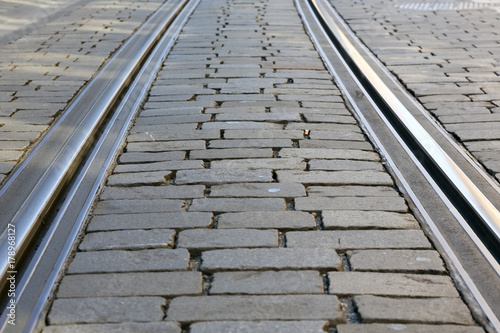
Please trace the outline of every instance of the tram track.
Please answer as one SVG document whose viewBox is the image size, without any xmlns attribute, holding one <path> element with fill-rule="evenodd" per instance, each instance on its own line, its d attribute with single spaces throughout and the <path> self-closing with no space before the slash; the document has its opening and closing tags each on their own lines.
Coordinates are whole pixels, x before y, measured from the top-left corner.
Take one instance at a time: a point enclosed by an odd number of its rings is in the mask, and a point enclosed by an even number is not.
<svg viewBox="0 0 500 333">
<path fill-rule="evenodd" d="M 8 326 L 9 303 L 13 299 L 17 308 L 22 309 L 22 314 L 16 323 L 18 331 L 27 332 L 36 331 L 46 304 L 61 271 L 86 220 L 95 199 L 125 139 L 129 127 L 148 94 L 150 88 L 163 61 L 173 45 L 181 29 L 199 1 L 173 0 L 165 3 L 122 47 L 108 62 L 96 76 L 70 104 L 64 114 L 8 179 L 0 191 L 0 207 L 11 207 L 0 219 L 3 232 L 0 238 L 0 248 L 7 254 L 9 250 L 9 230 L 15 230 L 15 253 L 12 257 L 3 256 L 0 264 L 2 272 L 0 289 L 5 290 L 7 279 L 12 274 L 16 275 L 16 286 L 14 296 L 2 302 L 4 308 L 0 323 L 2 330 Z"/>
<path fill-rule="evenodd" d="M 0 248 L 7 253 L 7 225 L 15 225 L 21 241 L 16 250 L 16 262 L 21 260 L 21 255 L 29 253 L 30 261 L 25 264 L 26 270 L 18 284 L 18 299 L 30 314 L 22 324 L 25 332 L 36 331 L 56 282 L 71 252 L 109 170 L 116 158 L 117 151 L 123 146 L 129 126 L 145 99 L 157 72 L 183 25 L 197 5 L 198 1 L 168 1 L 133 37 L 145 37 L 134 43 L 130 39 L 96 78 L 95 82 L 102 78 L 107 82 L 88 86 L 68 108 L 69 112 L 56 124 L 0 190 L 0 205 L 11 207 L 10 214 L 1 217 L 0 224 L 4 232 L 0 238 Z M 354 35 L 348 35 L 338 16 L 326 2 L 313 0 L 294 0 L 327 66 L 344 92 L 347 100 L 363 127 L 386 160 L 390 170 L 418 216 L 427 223 L 427 230 L 445 256 L 456 278 L 463 282 L 471 292 L 470 302 L 479 306 L 476 316 L 486 313 L 485 322 L 500 331 L 494 295 L 489 295 L 485 280 L 497 284 L 500 274 L 499 262 L 500 220 L 500 192 L 496 183 L 482 170 L 422 112 L 411 98 L 404 97 L 405 93 L 391 77 L 380 78 L 388 73 L 381 67 L 374 68 L 375 59 L 357 45 L 353 46 Z M 44 239 L 34 241 L 37 230 L 45 219 L 52 222 L 43 228 Z M 485 257 L 488 263 L 475 272 L 471 272 L 471 265 Z M 5 282 L 9 264 L 6 257 L 0 263 L 3 273 L 0 281 Z M 76 131 L 68 133 L 66 121 L 83 124 Z M 79 105 L 93 105 L 84 117 L 78 110 Z M 2 316 L 1 328 L 7 324 L 6 309 Z M 40 165 L 52 165 L 51 169 L 41 169 Z M 68 143 L 73 135 L 78 137 L 74 143 Z M 135 62 L 125 61 L 133 54 Z M 86 117 L 93 118 L 88 124 L 84 122 Z M 112 66 L 115 57 L 120 65 Z M 71 119 L 73 114 L 78 114 L 77 119 Z M 468 262 L 462 256 L 469 256 Z"/>
<path fill-rule="evenodd" d="M 472 294 L 472 303 L 476 302 L 487 317 L 486 321 L 497 331 L 500 329 L 498 300 L 490 295 L 490 286 L 498 286 L 500 273 L 500 214 L 499 210 L 500 192 L 498 185 L 426 112 L 391 75 L 385 68 L 359 41 L 328 2 L 321 0 L 295 0 L 310 34 L 327 67 L 333 75 L 363 127 L 386 161 L 390 170 L 415 211 L 425 223 L 436 245 L 446 254 L 448 263 L 455 274 L 455 278 L 461 280 Z M 460 234 L 460 245 L 452 239 Z M 464 247 L 467 236 L 472 243 Z M 412 167 L 408 168 L 408 161 L 412 161 Z M 423 178 L 416 180 L 418 172 Z"/>
</svg>

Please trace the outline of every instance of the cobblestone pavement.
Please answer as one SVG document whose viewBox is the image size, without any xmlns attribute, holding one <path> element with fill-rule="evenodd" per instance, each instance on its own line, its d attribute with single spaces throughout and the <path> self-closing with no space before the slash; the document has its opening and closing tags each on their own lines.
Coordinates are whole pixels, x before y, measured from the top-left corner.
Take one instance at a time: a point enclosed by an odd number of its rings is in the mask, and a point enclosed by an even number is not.
<svg viewBox="0 0 500 333">
<path fill-rule="evenodd" d="M 364 0 L 358 1 L 336 0 L 331 2 L 360 38 L 415 96 L 438 120 L 444 127 L 475 156 L 496 179 L 500 181 L 500 38 L 498 34 L 500 30 L 500 0 L 484 1 L 444 2 L 439 8 L 437 1 L 375 0 Z M 441 8 L 440 10 L 423 10 L 426 9 Z M 418 2 L 428 6 L 417 6 Z M 456 10 L 461 7 L 470 9 Z"/>
<path fill-rule="evenodd" d="M 0 52 L 0 183 L 22 158 L 27 151 L 47 129 L 54 120 L 64 109 L 68 102 L 95 73 L 103 63 L 148 16 L 161 5 L 162 1 L 158 0 L 145 1 L 127 0 L 110 2 L 102 0 L 90 2 L 30 33 L 6 45 L 2 45 Z"/>
<path fill-rule="evenodd" d="M 437 253 L 410 212 L 380 160 L 344 104 L 340 94 L 303 29 L 292 0 L 203 0 L 192 16 L 167 60 L 131 133 L 127 145 L 99 200 L 83 239 L 62 280 L 49 315 L 44 333 L 69 332 L 322 332 L 480 332 Z"/>
</svg>

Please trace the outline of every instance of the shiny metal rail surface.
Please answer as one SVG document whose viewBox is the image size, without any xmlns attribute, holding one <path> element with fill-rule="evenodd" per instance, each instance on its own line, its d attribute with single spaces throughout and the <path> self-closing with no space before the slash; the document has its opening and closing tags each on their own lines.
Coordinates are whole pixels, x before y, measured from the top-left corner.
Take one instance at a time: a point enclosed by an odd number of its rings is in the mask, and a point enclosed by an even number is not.
<svg viewBox="0 0 500 333">
<path fill-rule="evenodd" d="M 11 262 L 18 261 L 28 246 L 34 234 L 42 222 L 44 215 L 56 200 L 62 188 L 69 180 L 79 165 L 86 151 L 90 147 L 101 124 L 120 95 L 140 68 L 142 62 L 181 8 L 185 5 L 186 0 L 173 0 L 165 3 L 123 46 L 110 60 L 95 78 L 75 99 L 60 118 L 27 158 L 11 176 L 0 191 L 0 207 L 10 207 L 0 216 L 0 227 L 2 231 L 0 238 L 0 250 L 7 254 L 11 250 L 8 238 L 8 229 L 15 229 L 16 236 L 13 256 L 3 256 L 0 260 L 0 289 L 4 287 Z"/>
<path fill-rule="evenodd" d="M 498 194 L 498 186 L 481 170 L 471 179 L 469 170 L 466 174 L 420 123 L 394 93 L 395 87 L 389 88 L 358 51 L 359 45 L 355 47 L 351 42 L 353 35 L 348 38 L 336 24 L 341 20 L 330 5 L 321 0 L 297 1 L 297 8 L 308 8 L 312 16 L 316 15 L 317 24 L 323 28 L 324 37 L 335 41 L 328 41 L 335 50 L 350 73 L 359 86 L 358 92 L 371 102 L 394 136 L 398 139 L 413 161 L 431 184 L 447 208 L 455 217 L 475 243 L 498 276 L 500 272 L 498 261 L 498 247 L 500 232 L 500 213 L 497 207 L 497 200 L 492 201 L 476 186 L 475 182 L 482 177 L 481 189 L 485 188 L 486 183 L 489 187 L 489 194 Z M 456 269 L 478 302 L 493 327 L 498 330 L 500 326 L 497 316 L 485 300 L 455 254 L 418 199 L 392 160 L 390 155 L 377 138 L 380 134 L 375 134 L 368 122 L 364 125 L 386 158 L 408 194 L 413 199 L 414 204 L 453 263 Z M 457 205 L 453 196 L 459 196 L 464 199 L 463 203 L 473 208 L 478 216 L 471 219 L 483 221 L 491 234 L 487 246 L 477 236 L 475 231 L 467 223 L 471 220 L 461 205 Z M 422 165 L 422 156 L 415 157 L 414 153 L 417 149 L 425 153 L 439 169 L 439 173 L 436 178 L 436 170 L 427 171 Z M 331 65 L 324 51 L 320 51 L 330 70 L 334 72 L 339 70 Z M 449 188 L 438 188 L 443 184 L 442 174 L 447 178 Z M 362 112 L 354 105 L 359 117 L 366 122 Z M 348 97 L 352 105 L 360 98 Z M 469 158 L 470 168 L 478 170 Z M 308 23 L 306 23 L 314 39 L 314 33 Z M 399 125 L 394 126 L 394 118 Z M 409 139 L 415 142 L 407 143 Z M 393 118 L 392 122 L 386 118 Z M 302 10 L 301 15 L 305 16 Z"/>
</svg>

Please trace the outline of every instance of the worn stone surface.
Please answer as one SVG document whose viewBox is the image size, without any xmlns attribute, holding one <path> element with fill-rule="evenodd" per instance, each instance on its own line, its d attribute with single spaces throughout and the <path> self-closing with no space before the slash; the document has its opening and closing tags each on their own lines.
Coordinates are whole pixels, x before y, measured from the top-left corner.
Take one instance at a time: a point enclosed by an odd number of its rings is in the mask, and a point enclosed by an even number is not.
<svg viewBox="0 0 500 333">
<path fill-rule="evenodd" d="M 167 333 L 181 333 L 181 329 L 179 323 L 167 321 L 169 322 L 157 322 L 141 323 L 131 322 L 116 324 L 99 324 L 77 325 L 48 326 L 42 331 L 45 333 L 135 333 L 135 332 L 152 333 L 160 332 Z"/>
<path fill-rule="evenodd" d="M 130 200 L 106 200 L 98 202 L 98 203 L 93 213 L 97 215 L 117 214 L 138 213 L 165 212 L 178 212 L 183 211 L 185 203 L 183 200 L 159 199 L 154 199 L 146 200 L 142 199 Z"/>
<path fill-rule="evenodd" d="M 452 282 L 450 277 L 437 275 L 411 274 L 381 273 L 355 272 L 332 272 L 328 274 L 330 282 L 330 293 L 336 295 L 363 295 L 367 294 L 383 296 L 395 296 L 402 297 L 406 296 L 419 297 L 457 297 L 458 294 Z"/>
<path fill-rule="evenodd" d="M 383 186 L 307 186 L 307 192 L 309 197 L 345 197 L 343 196 L 352 197 L 396 197 L 400 195 L 394 188 Z"/>
<path fill-rule="evenodd" d="M 284 199 L 276 198 L 209 198 L 205 199 L 194 199 L 188 210 L 192 212 L 233 212 L 248 211 L 265 210 L 270 211 L 277 210 L 284 211 L 286 208 L 286 204 Z"/>
<path fill-rule="evenodd" d="M 320 275 L 317 271 L 249 271 L 247 272 L 223 272 L 213 274 L 213 281 L 209 293 L 214 295 L 219 294 L 323 294 L 323 281 Z"/>
<path fill-rule="evenodd" d="M 295 199 L 295 209 L 303 211 L 335 210 L 354 210 L 377 211 L 389 211 L 402 213 L 406 213 L 408 210 L 405 200 L 401 197 L 393 197 L 389 198 L 385 197 L 336 197 L 332 198 L 326 197 L 304 197 Z"/>
<path fill-rule="evenodd" d="M 314 247 L 329 248 L 346 250 L 347 249 L 413 249 L 430 249 L 431 245 L 425 235 L 421 230 L 343 230 L 335 231 L 324 230 L 320 231 L 291 231 L 286 233 L 287 243 L 287 247 L 294 248 L 305 248 Z"/>
<path fill-rule="evenodd" d="M 279 197 L 283 198 L 302 197 L 306 195 L 305 187 L 301 184 L 291 183 L 271 183 L 267 184 L 253 183 L 244 183 L 242 184 L 231 184 L 212 186 L 211 188 L 210 197 Z"/>
<path fill-rule="evenodd" d="M 215 184 L 241 182 L 272 182 L 273 180 L 271 170 L 267 169 L 252 170 L 236 169 L 205 169 L 203 170 L 183 170 L 177 172 L 175 180 L 176 184 Z"/>
<path fill-rule="evenodd" d="M 186 249 L 154 249 L 150 250 L 128 251 L 119 250 L 90 252 L 78 252 L 66 272 L 73 274 L 78 273 L 120 272 L 143 271 L 176 270 L 187 269 L 189 266 L 189 254 Z"/>
<path fill-rule="evenodd" d="M 433 298 L 419 299 L 403 298 L 397 299 L 365 295 L 353 297 L 355 302 L 363 323 L 389 322 L 398 323 L 422 323 L 445 324 L 474 325 L 474 322 L 468 309 L 460 298 Z"/>
<path fill-rule="evenodd" d="M 355 211 L 339 210 L 335 211 L 322 211 L 323 223 L 326 229 L 348 229 L 352 228 L 375 229 L 416 229 L 420 226 L 413 216 L 409 214 L 404 214 L 380 211 Z"/>
<path fill-rule="evenodd" d="M 306 212 L 290 211 L 253 211 L 251 212 L 229 213 L 222 214 L 217 217 L 219 229 L 230 228 L 241 228 L 264 229 L 272 228 L 279 229 L 312 229 L 316 228 L 316 224 L 314 216 L 311 214 Z"/>
<path fill-rule="evenodd" d="M 312 248 L 276 248 L 274 249 L 240 249 L 207 251 L 202 253 L 202 270 L 214 271 L 227 270 L 254 270 L 277 269 L 340 269 L 341 265 L 340 259 L 335 251 L 330 249 Z"/>
<path fill-rule="evenodd" d="M 167 313 L 167 319 L 182 322 L 188 322 L 208 320 L 327 320 L 332 323 L 343 322 L 343 317 L 337 297 L 330 295 L 283 295 L 281 296 L 215 296 L 193 297 L 184 297 L 174 298 L 170 304 Z"/>
<path fill-rule="evenodd" d="M 192 230 L 185 230 L 180 232 L 178 238 L 178 247 L 183 248 L 202 250 L 208 249 L 229 248 L 233 248 L 240 247 L 244 248 L 263 247 L 278 247 L 278 232 L 275 230 L 254 230 L 250 229 L 242 230 L 235 229 L 217 230 L 194 229 Z"/>
<path fill-rule="evenodd" d="M 153 272 L 131 273 L 91 274 L 68 275 L 64 277 L 59 287 L 58 294 L 58 298 L 93 297 L 139 296 L 167 296 L 190 295 L 198 295 L 202 293 L 202 276 L 200 272 Z"/>
<path fill-rule="evenodd" d="M 306 164 L 303 159 L 297 158 L 283 158 L 275 159 L 277 158 L 259 159 L 255 158 L 253 159 L 239 159 L 233 160 L 229 159 L 225 160 L 217 160 L 211 162 L 211 169 L 226 169 L 230 168 L 245 169 L 272 169 L 276 170 L 285 169 L 290 170 L 294 169 L 301 170 L 306 170 Z"/>
<path fill-rule="evenodd" d="M 130 188 L 124 187 L 106 187 L 100 198 L 102 200 L 116 200 L 121 199 L 125 200 L 130 199 L 176 199 L 199 198 L 204 197 L 205 186 L 201 185 L 189 185 L 185 186 L 142 186 Z"/>
<path fill-rule="evenodd" d="M 112 250 L 132 250 L 152 248 L 172 248 L 174 244 L 175 231 L 166 229 L 152 229 L 150 230 L 129 230 L 91 233 L 87 235 L 79 247 L 79 251 Z"/>
<path fill-rule="evenodd" d="M 357 271 L 383 271 L 406 272 L 441 273 L 446 272 L 443 262 L 437 251 L 431 250 L 372 250 L 360 251 L 356 250 L 349 254 L 349 260 L 352 270 Z"/>
<path fill-rule="evenodd" d="M 350 324 L 348 325 L 338 325 L 337 329 L 339 333 L 392 333 L 396 332 L 413 333 L 484 333 L 484 331 L 481 327 L 475 326 L 447 325 L 433 325 L 411 324 L 366 324 L 362 325 L 356 324 Z"/>
<path fill-rule="evenodd" d="M 177 213 L 156 213 L 134 214 L 115 214 L 94 216 L 87 229 L 89 231 L 123 230 L 128 229 L 172 228 L 176 229 L 197 228 L 203 228 L 210 227 L 213 223 L 213 217 L 211 213 L 199 212 L 181 212 Z"/>
<path fill-rule="evenodd" d="M 112 186 L 131 186 L 154 185 L 158 185 L 165 184 L 167 180 L 171 178 L 173 172 L 169 171 L 156 171 L 154 172 L 144 172 L 124 173 L 111 175 L 108 179 L 107 185 Z"/>
<path fill-rule="evenodd" d="M 159 321 L 163 319 L 163 311 L 162 307 L 165 306 L 166 300 L 160 297 L 104 297 L 100 298 L 84 298 L 58 299 L 54 301 L 50 312 L 48 318 L 50 324 L 98 323 L 106 323 L 136 321 L 138 322 Z"/>
<path fill-rule="evenodd" d="M 325 333 L 328 321 L 308 321 L 304 320 L 302 321 L 260 321 L 256 322 L 250 321 L 225 321 L 203 322 L 195 323 L 191 325 L 191 333 L 209 333 L 232 332 L 245 332 L 252 333 L 263 332 L 286 333 Z"/>
<path fill-rule="evenodd" d="M 279 182 L 291 182 L 314 185 L 318 184 L 333 185 L 364 185 L 387 186 L 392 186 L 393 184 L 392 180 L 388 174 L 382 172 L 370 171 L 309 171 L 280 170 L 276 171 Z"/>
</svg>

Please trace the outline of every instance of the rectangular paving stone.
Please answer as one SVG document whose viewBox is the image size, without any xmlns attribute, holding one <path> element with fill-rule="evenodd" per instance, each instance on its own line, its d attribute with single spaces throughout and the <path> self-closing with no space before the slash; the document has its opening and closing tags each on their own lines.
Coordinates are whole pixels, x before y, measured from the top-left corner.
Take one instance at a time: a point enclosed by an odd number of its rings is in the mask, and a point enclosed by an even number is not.
<svg viewBox="0 0 500 333">
<path fill-rule="evenodd" d="M 347 249 L 430 249 L 431 245 L 425 235 L 421 230 L 343 230 L 336 231 L 323 230 L 319 231 L 291 231 L 286 233 L 287 247 L 294 248 L 320 247 L 346 250 Z"/>
<path fill-rule="evenodd" d="M 228 121 L 224 122 L 218 121 L 220 122 L 208 122 L 203 124 L 203 129 L 227 130 L 248 129 L 259 129 L 280 130 L 284 128 L 282 124 L 275 123 L 244 121 Z M 223 104 L 227 104 L 227 102 Z M 267 104 L 271 102 L 267 102 Z"/>
<path fill-rule="evenodd" d="M 178 243 L 177 247 L 200 250 L 223 248 L 236 248 L 273 247 L 278 247 L 278 232 L 274 230 L 231 229 L 221 230 L 193 229 L 194 230 L 185 230 L 180 232 L 178 238 Z"/>
<path fill-rule="evenodd" d="M 369 142 L 363 141 L 351 141 L 329 140 L 316 140 L 308 139 L 306 140 L 300 140 L 299 145 L 302 149 L 306 148 L 315 149 L 349 149 L 369 151 L 373 151 L 373 148 Z"/>
<path fill-rule="evenodd" d="M 380 229 L 419 229 L 419 224 L 411 214 L 403 214 L 391 212 L 377 211 L 358 211 L 339 210 L 335 211 L 322 211 L 323 221 L 325 229 L 357 229 L 361 228 Z"/>
<path fill-rule="evenodd" d="M 127 173 L 128 174 L 123 176 L 132 176 L 128 173 L 149 172 L 168 170 L 196 169 L 204 169 L 203 161 L 197 160 L 180 160 L 178 161 L 168 161 L 148 163 L 124 164 L 120 164 L 116 166 L 113 172 L 115 174 Z"/>
<path fill-rule="evenodd" d="M 205 169 L 201 170 L 182 170 L 177 172 L 175 182 L 177 184 L 195 184 L 199 183 L 204 184 L 216 184 L 242 182 L 272 182 L 273 180 L 271 170 L 267 169 L 248 170 L 242 169 Z"/>
<path fill-rule="evenodd" d="M 202 276 L 200 272 L 189 271 L 187 272 L 154 272 L 132 273 L 92 274 L 66 275 L 59 286 L 57 298 L 94 297 L 140 296 L 168 296 L 191 295 L 200 295 L 202 292 Z"/>
<path fill-rule="evenodd" d="M 292 147 L 293 145 L 292 140 L 286 139 L 228 139 L 226 140 L 211 140 L 208 145 L 208 148 L 266 148 L 268 147 L 273 148 Z"/>
<path fill-rule="evenodd" d="M 137 213 L 166 212 L 183 211 L 184 204 L 184 200 L 158 199 L 145 200 L 141 199 L 142 200 L 109 200 L 99 201 L 93 213 L 96 215 L 116 214 Z"/>
<path fill-rule="evenodd" d="M 371 170 L 382 171 L 384 170 L 382 164 L 378 162 L 362 161 L 340 160 L 309 160 L 309 170 L 324 170 L 329 171 L 352 170 Z"/>
<path fill-rule="evenodd" d="M 114 174 L 109 177 L 107 181 L 107 186 L 135 186 L 154 185 L 158 185 L 165 184 L 169 178 L 170 179 L 172 175 L 172 171 L 157 171 L 153 172 L 140 172 L 128 173 Z"/>
<path fill-rule="evenodd" d="M 363 185 L 386 186 L 392 186 L 393 184 L 392 178 L 387 174 L 383 172 L 373 171 L 306 171 L 284 170 L 277 170 L 278 182 L 288 182 L 318 185 L 318 184 L 333 185 Z"/>
<path fill-rule="evenodd" d="M 211 187 L 210 197 L 279 197 L 283 198 L 288 197 L 301 197 L 306 195 L 305 187 L 301 184 L 291 183 L 244 183 L 242 184 L 237 184 L 217 185 Z"/>
<path fill-rule="evenodd" d="M 335 210 L 365 210 L 374 211 L 378 210 L 383 211 L 391 211 L 396 212 L 405 213 L 409 210 L 403 197 L 393 197 L 389 198 L 385 197 L 336 197 L 332 198 L 324 197 L 304 197 L 295 199 L 295 210 L 316 211 L 328 209 Z"/>
<path fill-rule="evenodd" d="M 301 120 L 299 113 L 236 113 L 225 113 L 216 115 L 216 121 L 253 121 L 282 122 L 286 122 L 295 121 L 300 122 Z"/>
<path fill-rule="evenodd" d="M 336 296 L 330 295 L 281 295 L 277 296 L 224 296 L 182 297 L 174 298 L 170 304 L 167 313 L 167 319 L 182 322 L 188 322 L 208 320 L 327 320 L 333 324 L 343 321 L 343 314 L 340 310 L 340 303 Z"/>
<path fill-rule="evenodd" d="M 104 232 L 99 232 L 87 234 L 79 247 L 79 251 L 112 250 L 134 250 L 152 248 L 172 248 L 174 244 L 175 232 L 174 230 L 164 229 L 151 229 L 149 230 L 128 230 Z"/>
<path fill-rule="evenodd" d="M 306 332 L 315 333 L 324 333 L 329 322 L 325 321 L 308 321 L 305 320 L 301 321 L 260 321 L 256 322 L 252 321 L 223 321 L 201 322 L 195 323 L 190 326 L 190 333 L 209 333 L 232 332 L 263 332 L 286 333 L 302 333 Z"/>
<path fill-rule="evenodd" d="M 128 152 L 123 154 L 119 157 L 119 161 L 121 164 L 126 163 L 137 163 L 154 162 L 176 160 L 184 160 L 186 153 L 182 151 L 170 151 L 168 152 L 149 153 L 135 152 Z"/>
<path fill-rule="evenodd" d="M 242 139 L 247 138 L 258 139 L 303 139 L 304 135 L 303 131 L 299 130 L 255 130 L 226 130 L 224 133 L 224 139 Z"/>
<path fill-rule="evenodd" d="M 168 321 L 164 322 L 156 322 L 142 323 L 130 322 L 115 324 L 108 324 L 66 325 L 49 326 L 44 328 L 43 332 L 46 333 L 94 333 L 98 332 L 119 333 L 133 333 L 137 332 L 148 333 L 154 333 L 158 332 L 169 333 L 181 333 L 181 329 L 179 323 Z"/>
<path fill-rule="evenodd" d="M 364 197 L 398 197 L 399 193 L 395 189 L 391 187 L 381 186 L 307 186 L 307 192 L 309 197 L 357 197 L 355 196 Z"/>
<path fill-rule="evenodd" d="M 206 142 L 201 140 L 192 140 L 190 141 L 171 141 L 149 142 L 132 142 L 127 145 L 127 152 L 159 152 L 164 151 L 187 150 L 197 150 L 206 148 Z"/>
<path fill-rule="evenodd" d="M 243 158 L 241 159 L 256 158 L 273 158 L 273 152 L 271 148 L 243 148 L 239 149 L 231 148 L 226 149 L 218 149 L 196 150 L 190 152 L 190 159 L 216 160 L 225 159 L 231 158 L 236 159 Z"/>
<path fill-rule="evenodd" d="M 380 161 L 379 155 L 373 152 L 358 150 L 336 149 L 307 148 L 306 148 L 285 148 L 280 150 L 280 156 L 284 158 L 289 157 L 312 159 L 334 159 L 355 160 L 376 161 Z"/>
<path fill-rule="evenodd" d="M 354 300 L 363 323 L 389 322 L 396 323 L 409 323 L 444 324 L 475 325 L 474 321 L 471 316 L 470 311 L 460 298 L 436 298 L 416 299 L 402 298 L 398 299 L 366 295 L 361 296 L 355 296 Z"/>
<path fill-rule="evenodd" d="M 211 227 L 213 223 L 213 215 L 210 213 L 196 212 L 181 212 L 177 213 L 155 213 L 133 214 L 121 214 L 99 215 L 92 218 L 91 222 L 87 228 L 87 232 L 98 231 L 137 229 L 166 228 L 180 229 L 195 228 L 204 228 Z"/>
<path fill-rule="evenodd" d="M 291 169 L 301 170 L 305 170 L 307 166 L 303 159 L 295 158 L 275 158 L 259 159 L 232 159 L 220 160 L 212 161 L 210 165 L 210 169 L 228 169 L 232 168 L 241 169 L 271 169 L 275 170 L 284 169 L 293 170 Z"/>
<path fill-rule="evenodd" d="M 336 295 L 373 295 L 382 296 L 413 297 L 458 297 L 458 294 L 450 277 L 439 275 L 416 274 L 383 273 L 361 272 L 329 272 L 328 277 L 330 282 L 329 289 L 330 293 Z"/>
<path fill-rule="evenodd" d="M 106 187 L 100 197 L 101 200 L 137 199 L 174 199 L 199 198 L 204 197 L 205 186 L 201 185 L 188 185 L 184 186 L 149 186 L 127 187 Z"/>
<path fill-rule="evenodd" d="M 218 229 L 234 229 L 244 228 L 257 229 L 289 229 L 294 230 L 315 229 L 316 227 L 315 217 L 311 214 L 306 212 L 290 211 L 252 211 L 250 212 L 228 213 L 222 214 L 217 217 L 218 221 Z"/>
<path fill-rule="evenodd" d="M 208 198 L 206 199 L 194 199 L 188 210 L 192 212 L 237 212 L 262 210 L 273 211 L 277 210 L 282 211 L 286 210 L 286 203 L 284 199 L 278 198 Z"/>
<path fill-rule="evenodd" d="M 179 270 L 189 268 L 189 252 L 185 249 L 147 249 L 149 250 L 128 251 L 118 250 L 106 251 L 78 252 L 67 270 L 67 274 L 90 273 L 126 272 L 141 271 Z"/>
<path fill-rule="evenodd" d="M 168 131 L 150 131 L 139 133 L 133 133 L 128 136 L 127 139 L 128 142 L 147 142 L 164 141 L 187 140 L 197 140 L 220 139 L 220 130 L 182 130 L 174 131 L 170 130 Z M 150 124 L 155 125 L 159 123 L 157 118 L 163 118 L 161 117 L 138 117 L 143 118 L 151 119 Z M 206 117 L 209 115 L 204 115 L 202 116 Z"/>
<path fill-rule="evenodd" d="M 139 322 L 156 321 L 161 321 L 163 318 L 163 308 L 166 302 L 162 297 L 103 297 L 101 298 L 86 298 L 56 299 L 53 303 L 51 310 L 48 316 L 49 323 L 55 325 L 81 323 L 106 323 L 135 321 Z"/>
<path fill-rule="evenodd" d="M 356 250 L 349 254 L 349 262 L 353 271 L 382 271 L 428 273 L 442 273 L 446 272 L 443 262 L 437 251 L 431 250 L 386 250 L 372 250 L 360 251 Z"/>
<path fill-rule="evenodd" d="M 358 324 L 338 325 L 337 327 L 338 333 L 392 333 L 395 331 L 401 331 L 407 333 L 442 333 L 446 332 L 453 333 L 484 333 L 484 331 L 481 327 L 475 326 L 447 325 L 436 325 L 414 324 L 399 324 L 394 323 L 390 324 L 364 324 L 362 325 Z"/>
<path fill-rule="evenodd" d="M 337 254 L 334 249 L 312 248 L 275 248 L 273 249 L 232 249 L 207 251 L 202 253 L 202 270 L 212 271 L 229 270 L 255 270 L 278 269 L 327 269 L 330 267 L 334 269 L 340 269 L 341 263 Z"/>
<path fill-rule="evenodd" d="M 213 295 L 222 294 L 319 294 L 323 294 L 323 280 L 318 271 L 245 271 L 243 272 L 222 272 L 213 274 L 213 281 L 210 288 L 209 294 Z"/>
</svg>

